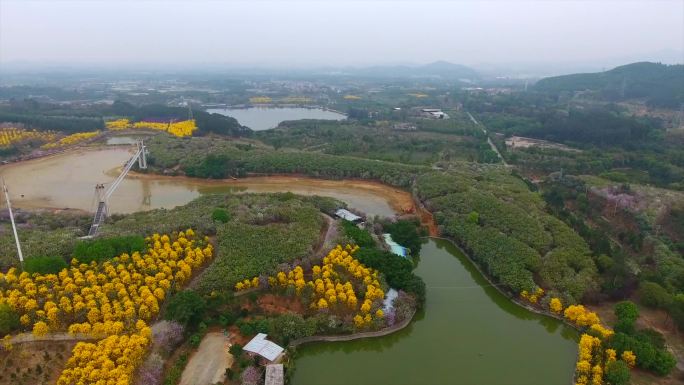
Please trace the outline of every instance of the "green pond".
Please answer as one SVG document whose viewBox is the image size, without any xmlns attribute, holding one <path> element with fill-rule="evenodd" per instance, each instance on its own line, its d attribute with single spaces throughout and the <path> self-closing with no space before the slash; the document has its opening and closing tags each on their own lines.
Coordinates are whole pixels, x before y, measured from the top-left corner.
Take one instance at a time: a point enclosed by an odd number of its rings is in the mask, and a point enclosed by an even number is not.
<svg viewBox="0 0 684 385">
<path fill-rule="evenodd" d="M 423 278 L 427 286 L 427 299 L 425 308 L 407 328 L 388 336 L 347 342 L 317 343 L 299 346 L 295 362 L 296 368 L 292 381 L 293 385 L 361 384 L 393 384 L 536 385 L 571 385 L 577 351 L 577 332 L 555 319 L 532 313 L 516 305 L 489 284 L 462 253 L 447 240 L 431 239 L 424 244 L 416 273 Z"/>
</svg>

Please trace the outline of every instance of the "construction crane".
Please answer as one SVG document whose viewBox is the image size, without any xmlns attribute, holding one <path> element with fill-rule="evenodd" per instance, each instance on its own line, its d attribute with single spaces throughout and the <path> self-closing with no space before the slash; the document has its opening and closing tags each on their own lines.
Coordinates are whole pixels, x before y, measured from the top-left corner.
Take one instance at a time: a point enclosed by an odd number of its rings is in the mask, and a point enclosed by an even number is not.
<svg viewBox="0 0 684 385">
<path fill-rule="evenodd" d="M 139 169 L 147 169 L 147 158 L 146 160 L 147 149 L 142 140 L 137 140 L 136 145 L 137 149 L 134 155 L 125 163 L 121 173 L 119 175 L 106 190 L 104 184 L 97 184 L 95 188 L 98 203 L 91 227 L 86 238 L 91 238 L 97 235 L 100 226 L 101 226 L 108 214 L 108 202 L 112 194 L 121 183 L 136 162 L 137 160 Z"/>
<path fill-rule="evenodd" d="M 23 270 L 23 261 L 24 263 L 23 255 L 20 243 L 18 236 L 17 230 L 9 197 L 8 189 L 3 178 L 2 181 L 2 186 L 5 196 L 7 206 L 9 213 L 10 218 L 16 245 L 17 251 L 18 256 L 22 270 Z"/>
</svg>

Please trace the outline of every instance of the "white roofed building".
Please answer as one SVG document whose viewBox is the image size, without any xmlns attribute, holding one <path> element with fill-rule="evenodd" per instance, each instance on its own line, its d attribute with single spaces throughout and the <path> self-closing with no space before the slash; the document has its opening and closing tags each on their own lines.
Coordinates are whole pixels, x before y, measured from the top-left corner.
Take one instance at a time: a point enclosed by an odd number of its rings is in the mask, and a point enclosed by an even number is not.
<svg viewBox="0 0 684 385">
<path fill-rule="evenodd" d="M 284 348 L 270 341 L 266 340 L 267 335 L 263 333 L 259 333 L 250 341 L 243 347 L 243 350 L 252 353 L 257 354 L 263 357 L 272 362 L 273 362 L 280 358 L 284 350 Z"/>
<path fill-rule="evenodd" d="M 345 209 L 338 209 L 335 213 L 336 216 L 342 219 L 355 223 L 362 222 L 363 218 Z"/>
</svg>

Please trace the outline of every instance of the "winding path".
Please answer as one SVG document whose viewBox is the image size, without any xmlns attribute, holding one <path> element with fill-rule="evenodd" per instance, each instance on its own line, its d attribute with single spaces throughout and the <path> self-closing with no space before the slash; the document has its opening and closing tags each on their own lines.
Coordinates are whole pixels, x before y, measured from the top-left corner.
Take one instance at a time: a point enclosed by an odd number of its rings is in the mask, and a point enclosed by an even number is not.
<svg viewBox="0 0 684 385">
<path fill-rule="evenodd" d="M 38 337 L 30 333 L 22 333 L 15 335 L 11 337 L 11 343 L 16 344 L 36 342 L 47 341 L 89 341 L 101 339 L 87 335 L 83 334 L 78 334 L 74 335 L 64 332 L 59 332 L 57 333 L 50 333 L 46 335 Z"/>
<path fill-rule="evenodd" d="M 336 220 L 332 217 L 326 214 L 322 214 L 327 226 L 325 234 L 322 239 L 318 248 L 313 254 L 317 256 L 322 257 L 331 249 L 336 245 L 333 244 L 338 233 L 338 225 Z"/>
</svg>

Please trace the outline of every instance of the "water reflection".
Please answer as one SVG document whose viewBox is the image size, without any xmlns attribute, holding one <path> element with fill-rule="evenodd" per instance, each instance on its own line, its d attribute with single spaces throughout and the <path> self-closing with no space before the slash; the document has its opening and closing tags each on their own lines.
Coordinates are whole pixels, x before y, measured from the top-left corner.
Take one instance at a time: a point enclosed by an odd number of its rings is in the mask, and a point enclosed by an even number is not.
<svg viewBox="0 0 684 385">
<path fill-rule="evenodd" d="M 485 280 L 458 249 L 446 241 L 433 239 L 425 242 L 416 271 L 425 281 L 427 286 L 427 298 L 425 308 L 407 328 L 389 336 L 345 342 L 321 343 L 299 347 L 293 381 L 294 385 L 355 384 L 496 384 L 565 385 L 570 382 L 574 368 L 574 359 L 577 351 L 574 330 L 564 326 L 557 320 L 530 312 L 512 303 Z"/>
<path fill-rule="evenodd" d="M 555 333 L 559 327 L 570 329 L 569 335 L 571 339 L 576 339 L 572 329 L 561 323 L 555 319 L 528 311 L 521 312 L 520 307 L 503 294 L 496 288 L 479 272 L 477 268 L 469 258 L 463 254 L 459 248 L 450 242 L 445 240 L 441 240 L 437 245 L 437 249 L 444 250 L 457 257 L 466 271 L 470 274 L 470 278 L 477 284 L 490 299 L 498 305 L 500 309 L 519 319 L 526 320 L 537 320 L 540 325 L 544 326 L 549 333 Z"/>
</svg>

